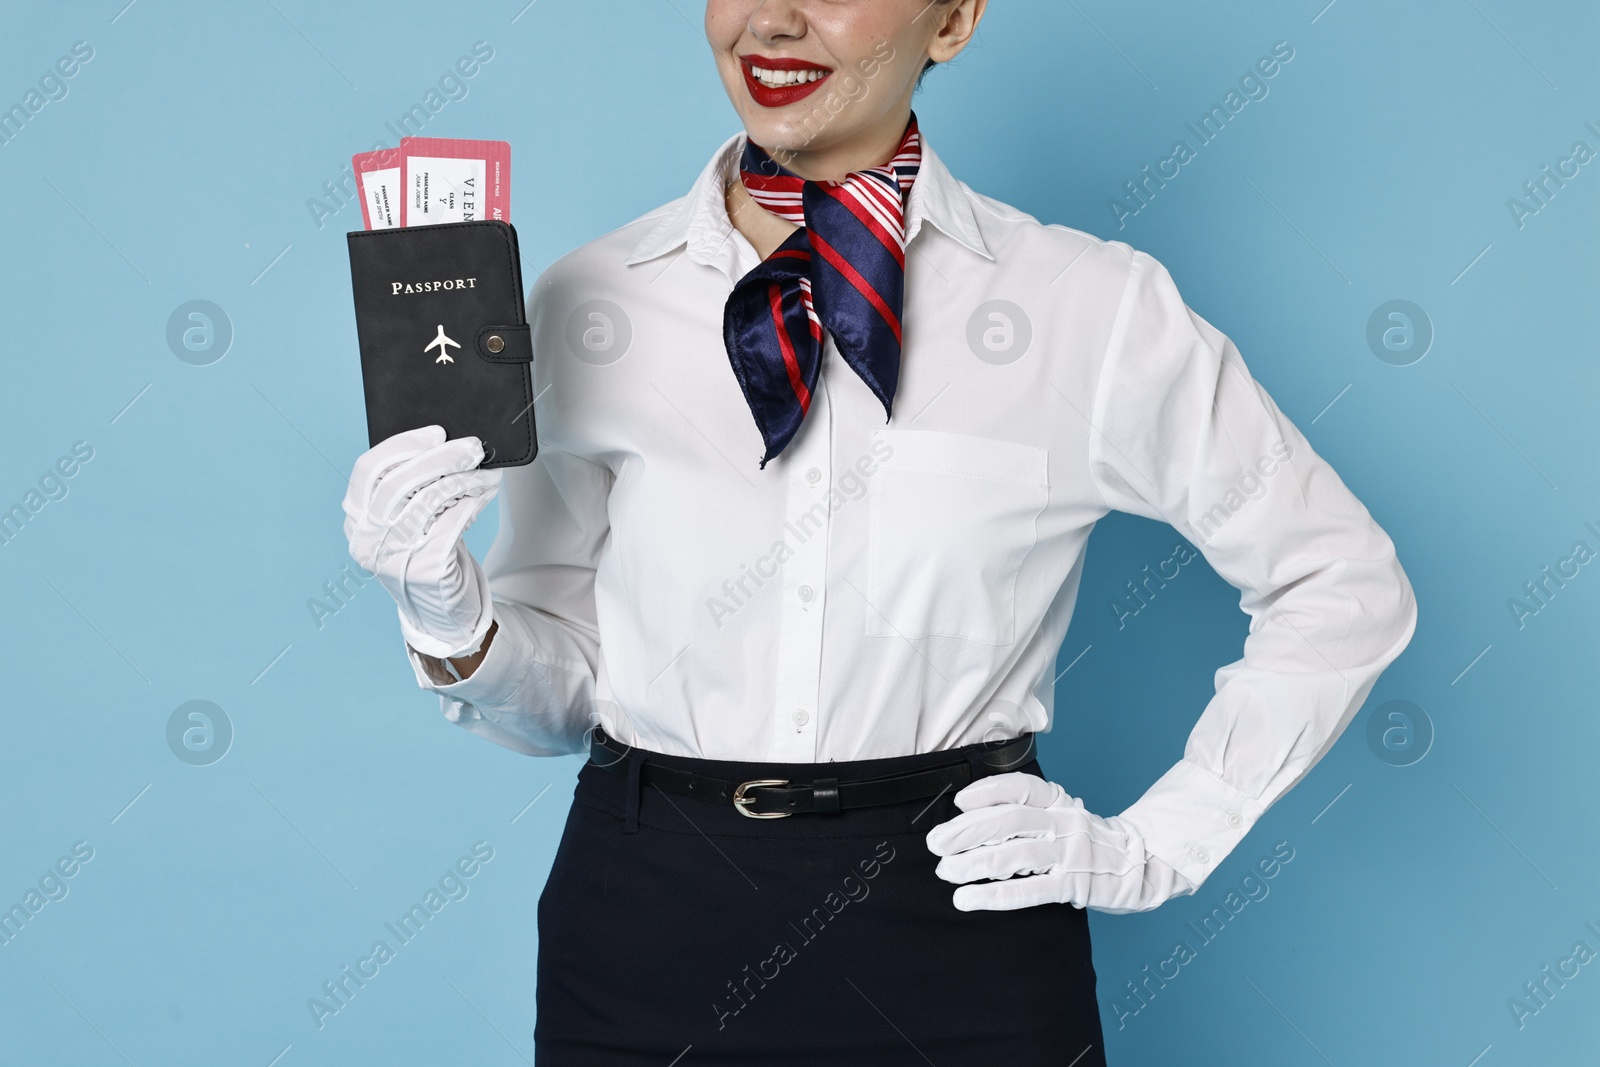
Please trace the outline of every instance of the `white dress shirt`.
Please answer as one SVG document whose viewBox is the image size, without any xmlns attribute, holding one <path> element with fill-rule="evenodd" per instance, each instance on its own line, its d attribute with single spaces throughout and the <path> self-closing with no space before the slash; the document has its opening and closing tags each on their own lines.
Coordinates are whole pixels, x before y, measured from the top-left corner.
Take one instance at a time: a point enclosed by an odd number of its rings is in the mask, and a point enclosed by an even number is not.
<svg viewBox="0 0 1600 1067">
<path fill-rule="evenodd" d="M 1223 666 L 1180 760 L 1124 814 L 1145 832 L 1147 847 L 1198 886 L 1263 813 L 1328 751 L 1415 628 L 1415 599 L 1388 536 L 1252 377 L 1230 339 L 1186 307 L 1162 264 L 1123 243 L 1040 222 L 955 180 L 928 144 L 908 201 L 903 360 L 891 418 L 828 341 L 811 408 L 787 450 L 759 470 L 762 441 L 728 361 L 721 332 L 726 295 L 760 257 L 729 221 L 723 194 L 744 146 L 742 133 L 726 141 L 685 196 L 573 251 L 549 267 L 530 292 L 539 458 L 504 471 L 498 534 L 485 560 L 499 632 L 474 675 L 439 685 L 412 652 L 418 685 L 438 691 L 448 719 L 501 745 L 533 756 L 581 751 L 589 723 L 647 750 L 717 759 L 816 762 L 915 754 L 1051 727 L 1055 661 L 1078 594 L 1086 543 L 1097 520 L 1113 509 L 1171 522 L 1240 593 L 1252 621 L 1241 659 Z"/>
</svg>

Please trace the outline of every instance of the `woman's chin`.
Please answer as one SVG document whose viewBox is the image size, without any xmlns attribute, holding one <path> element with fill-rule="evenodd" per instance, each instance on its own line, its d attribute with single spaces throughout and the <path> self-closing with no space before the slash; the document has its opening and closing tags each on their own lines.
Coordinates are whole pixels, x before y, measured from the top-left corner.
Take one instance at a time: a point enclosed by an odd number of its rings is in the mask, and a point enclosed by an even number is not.
<svg viewBox="0 0 1600 1067">
<path fill-rule="evenodd" d="M 831 144 L 838 143 L 840 131 L 832 124 L 820 125 L 816 117 L 798 108 L 790 115 L 767 111 L 757 115 L 744 115 L 744 127 L 749 139 L 769 152 L 823 152 Z"/>
</svg>

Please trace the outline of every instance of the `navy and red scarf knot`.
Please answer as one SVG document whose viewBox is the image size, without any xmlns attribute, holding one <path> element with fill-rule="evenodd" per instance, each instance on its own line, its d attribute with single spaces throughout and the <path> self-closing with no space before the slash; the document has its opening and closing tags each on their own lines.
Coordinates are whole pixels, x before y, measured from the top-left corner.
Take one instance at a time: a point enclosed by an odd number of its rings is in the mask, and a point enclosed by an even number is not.
<svg viewBox="0 0 1600 1067">
<path fill-rule="evenodd" d="M 765 150 L 746 139 L 739 175 L 752 199 L 763 207 L 801 227 L 736 284 L 725 306 L 724 339 L 729 358 L 766 447 L 760 466 L 780 453 L 795 435 L 809 407 L 820 370 L 826 330 L 843 360 L 859 375 L 890 415 L 900 368 L 905 264 L 905 200 L 921 166 L 921 139 L 913 113 L 897 151 L 886 165 L 851 173 L 841 181 L 807 181 L 781 167 Z"/>
</svg>

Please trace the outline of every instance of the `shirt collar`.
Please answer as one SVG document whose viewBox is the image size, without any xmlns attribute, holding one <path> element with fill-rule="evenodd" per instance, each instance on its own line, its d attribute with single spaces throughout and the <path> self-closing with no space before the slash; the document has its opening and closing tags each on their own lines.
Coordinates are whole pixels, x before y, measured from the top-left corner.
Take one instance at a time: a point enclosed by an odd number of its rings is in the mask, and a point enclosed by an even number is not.
<svg viewBox="0 0 1600 1067">
<path fill-rule="evenodd" d="M 624 261 L 631 265 L 649 260 L 686 245 L 688 256 L 696 262 L 708 264 L 729 245 L 732 227 L 727 214 L 724 191 L 743 152 L 746 135 L 743 131 L 732 136 L 717 150 L 685 197 L 668 206 L 658 221 Z M 931 148 L 924 133 L 920 169 L 909 193 L 906 209 L 907 247 L 926 222 L 983 258 L 994 260 L 983 240 L 967 193 Z"/>
</svg>

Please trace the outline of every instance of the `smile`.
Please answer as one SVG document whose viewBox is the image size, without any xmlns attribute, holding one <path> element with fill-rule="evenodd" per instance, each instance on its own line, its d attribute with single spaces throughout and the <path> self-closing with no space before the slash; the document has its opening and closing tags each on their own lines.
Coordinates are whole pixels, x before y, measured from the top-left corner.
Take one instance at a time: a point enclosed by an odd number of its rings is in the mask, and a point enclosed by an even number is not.
<svg viewBox="0 0 1600 1067">
<path fill-rule="evenodd" d="M 757 55 L 740 56 L 741 68 L 748 91 L 757 103 L 765 107 L 781 107 L 810 95 L 833 73 L 830 68 L 794 59 L 774 59 Z"/>
<path fill-rule="evenodd" d="M 809 70 L 769 71 L 751 64 L 751 74 L 766 87 L 773 88 L 780 88 L 790 85 L 814 81 L 827 75 L 827 71 L 813 69 Z"/>
</svg>

